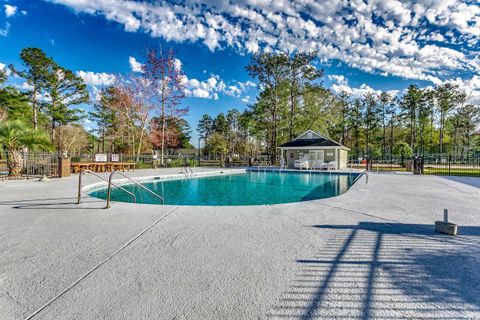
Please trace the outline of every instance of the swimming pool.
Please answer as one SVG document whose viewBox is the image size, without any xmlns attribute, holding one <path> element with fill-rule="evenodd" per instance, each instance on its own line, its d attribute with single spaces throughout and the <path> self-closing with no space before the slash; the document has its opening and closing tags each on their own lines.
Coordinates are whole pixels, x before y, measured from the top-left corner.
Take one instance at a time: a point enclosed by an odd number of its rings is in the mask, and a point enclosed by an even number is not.
<svg viewBox="0 0 480 320">
<path fill-rule="evenodd" d="M 165 198 L 165 204 L 174 205 L 232 206 L 278 204 L 305 201 L 332 197 L 345 193 L 361 174 L 357 173 L 344 174 L 336 173 L 315 173 L 246 171 L 242 173 L 217 175 L 205 177 L 195 177 L 183 179 L 165 180 L 157 180 L 141 183 L 146 187 Z M 160 204 L 159 199 L 133 184 L 121 186 L 137 195 L 137 203 Z M 112 189 L 111 201 L 131 202 L 131 196 L 119 189 Z M 94 197 L 106 199 L 107 195 L 106 187 L 88 193 Z"/>
</svg>

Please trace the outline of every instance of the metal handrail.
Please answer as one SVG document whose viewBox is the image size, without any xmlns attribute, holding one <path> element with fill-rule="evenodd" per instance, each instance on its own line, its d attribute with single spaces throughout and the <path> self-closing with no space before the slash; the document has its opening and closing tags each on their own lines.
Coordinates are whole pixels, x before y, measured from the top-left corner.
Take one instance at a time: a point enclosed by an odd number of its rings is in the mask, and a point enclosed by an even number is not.
<svg viewBox="0 0 480 320">
<path fill-rule="evenodd" d="M 181 169 L 181 174 L 182 172 L 185 176 L 189 175 L 187 176 L 191 176 L 193 175 L 193 171 L 190 166 L 184 165 Z"/>
<path fill-rule="evenodd" d="M 81 196 L 82 196 L 81 192 L 82 186 L 82 177 L 85 173 L 89 173 L 108 183 L 110 182 L 96 173 L 94 171 L 86 169 L 86 170 L 81 171 L 79 175 L 78 191 L 77 200 L 77 204 L 81 204 Z M 112 183 L 112 185 L 127 193 L 131 195 L 134 203 L 136 202 L 136 196 L 131 192 L 122 187 Z M 108 200 L 107 202 L 107 209 L 108 207 Z"/>
<path fill-rule="evenodd" d="M 115 174 L 119 174 L 136 185 L 147 191 L 160 199 L 162 203 L 163 206 L 164 202 L 164 198 L 138 182 L 129 177 L 122 172 L 118 171 L 114 171 L 110 174 L 108 182 L 107 199 L 107 208 L 110 208 L 111 188 L 112 183 L 113 185 L 112 178 Z"/>
<path fill-rule="evenodd" d="M 267 161 L 262 161 L 258 164 L 257 169 L 258 170 L 260 170 L 260 168 L 264 162 L 265 162 Z"/>
<path fill-rule="evenodd" d="M 311 174 L 313 170 L 316 170 L 316 167 L 315 160 L 313 160 L 312 165 L 310 168 L 310 172 Z"/>
</svg>

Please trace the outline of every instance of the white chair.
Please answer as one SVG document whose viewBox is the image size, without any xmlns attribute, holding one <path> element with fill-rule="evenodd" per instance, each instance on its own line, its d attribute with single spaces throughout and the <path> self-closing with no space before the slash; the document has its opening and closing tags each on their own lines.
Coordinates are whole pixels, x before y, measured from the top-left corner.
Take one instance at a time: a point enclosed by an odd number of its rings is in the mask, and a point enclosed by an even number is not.
<svg viewBox="0 0 480 320">
<path fill-rule="evenodd" d="M 328 170 L 336 170 L 336 163 L 335 161 L 331 161 L 327 163 L 325 168 Z"/>
<path fill-rule="evenodd" d="M 299 169 L 309 169 L 310 165 L 309 164 L 308 156 L 304 156 L 299 159 L 294 161 L 294 168 Z"/>
<path fill-rule="evenodd" d="M 318 168 L 321 170 L 327 169 L 328 167 L 328 163 L 322 162 L 324 163 L 319 164 Z"/>
<path fill-rule="evenodd" d="M 317 170 L 322 169 L 323 162 L 322 164 L 321 160 L 311 160 L 310 163 L 310 169 L 314 169 Z"/>
</svg>

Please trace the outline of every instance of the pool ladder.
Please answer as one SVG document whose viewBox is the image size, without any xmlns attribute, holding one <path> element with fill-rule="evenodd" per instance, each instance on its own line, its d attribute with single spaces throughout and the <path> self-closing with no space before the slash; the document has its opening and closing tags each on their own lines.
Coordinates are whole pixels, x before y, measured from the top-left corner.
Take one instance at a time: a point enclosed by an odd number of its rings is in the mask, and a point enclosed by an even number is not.
<svg viewBox="0 0 480 320">
<path fill-rule="evenodd" d="M 187 165 L 183 166 L 182 165 L 181 171 L 181 175 L 182 173 L 185 177 L 189 176 L 188 177 L 194 176 L 192 175 L 194 174 L 192 168 L 189 166 L 185 166 Z"/>
<path fill-rule="evenodd" d="M 155 196 L 161 200 L 162 206 L 164 203 L 164 198 L 143 185 L 134 180 L 123 173 L 119 171 L 113 171 L 109 176 L 108 180 L 104 178 L 96 173 L 90 170 L 84 170 L 79 174 L 78 193 L 77 200 L 77 204 L 81 204 L 81 200 L 82 192 L 81 194 L 82 184 L 82 177 L 85 173 L 89 173 L 104 181 L 108 183 L 106 205 L 106 209 L 110 208 L 111 196 L 111 190 L 113 186 L 127 193 L 132 196 L 133 203 L 136 203 L 136 198 L 135 194 L 116 184 L 111 180 L 115 174 L 119 174 L 134 184 L 145 190 L 151 194 Z"/>
<path fill-rule="evenodd" d="M 270 165 L 268 162 L 267 163 L 264 169 L 264 171 L 265 173 Z"/>
<path fill-rule="evenodd" d="M 313 160 L 312 165 L 310 168 L 310 174 L 317 169 L 316 166 L 316 162 L 314 161 Z"/>
<path fill-rule="evenodd" d="M 257 171 L 260 171 L 260 168 L 263 166 L 261 165 L 265 163 L 265 168 L 263 168 L 264 173 L 270 165 L 269 165 L 268 161 L 262 161 L 258 164 L 257 169 Z"/>
</svg>

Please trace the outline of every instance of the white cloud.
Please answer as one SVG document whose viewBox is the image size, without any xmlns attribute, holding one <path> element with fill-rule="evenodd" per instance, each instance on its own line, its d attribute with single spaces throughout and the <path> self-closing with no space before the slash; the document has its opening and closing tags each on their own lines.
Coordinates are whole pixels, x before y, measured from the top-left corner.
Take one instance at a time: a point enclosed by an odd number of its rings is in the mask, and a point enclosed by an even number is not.
<svg viewBox="0 0 480 320">
<path fill-rule="evenodd" d="M 16 14 L 17 8 L 18 7 L 14 6 L 6 4 L 4 7 L 5 14 L 7 18 L 12 16 Z"/>
<path fill-rule="evenodd" d="M 131 70 L 134 72 L 138 72 L 142 73 L 142 65 L 141 63 L 137 61 L 135 57 L 130 56 L 129 58 L 129 62 Z"/>
<path fill-rule="evenodd" d="M 332 81 L 330 88 L 333 92 L 337 94 L 343 91 L 349 94 L 353 98 L 361 98 L 368 92 L 370 92 L 378 95 L 383 92 L 380 90 L 376 90 L 366 84 L 363 84 L 358 87 L 351 87 L 348 80 L 342 75 L 327 75 L 328 79 Z M 466 93 L 466 103 L 480 104 L 480 75 L 474 75 L 470 78 L 465 79 L 459 78 L 447 79 L 436 84 L 441 85 L 447 83 L 457 85 L 460 91 Z M 393 96 L 397 96 L 402 93 L 400 90 L 388 90 L 387 92 Z M 426 89 L 432 89 L 434 86 L 425 86 Z"/>
<path fill-rule="evenodd" d="M 348 94 L 353 98 L 362 98 L 365 94 L 370 93 L 379 95 L 383 92 L 380 90 L 376 90 L 364 83 L 358 87 L 351 87 L 348 80 L 342 75 L 329 75 L 328 78 L 333 82 L 330 87 L 330 88 L 334 93 L 338 94 L 342 92 L 346 92 Z M 393 96 L 397 96 L 400 92 L 397 90 L 390 90 L 386 91 Z"/>
<path fill-rule="evenodd" d="M 185 75 L 183 82 L 185 86 L 185 92 L 187 96 L 199 98 L 212 99 L 217 100 L 220 94 L 235 97 L 240 97 L 241 94 L 245 92 L 251 87 L 256 85 L 251 81 L 242 82 L 238 81 L 232 81 L 228 84 L 217 75 L 212 75 L 205 80 L 199 80 L 194 78 L 190 79 Z"/>
<path fill-rule="evenodd" d="M 180 71 L 182 67 L 182 63 L 179 59 L 175 58 L 174 62 L 174 66 L 177 71 Z"/>
<path fill-rule="evenodd" d="M 116 79 L 115 75 L 102 72 L 101 73 L 97 73 L 89 71 L 77 71 L 76 74 L 83 79 L 86 84 L 92 86 L 106 86 L 114 84 Z"/>
<path fill-rule="evenodd" d="M 213 97 L 211 93 L 207 90 L 200 88 L 196 88 L 191 91 L 191 95 L 192 97 L 203 98 L 207 98 L 211 99 Z"/>
<path fill-rule="evenodd" d="M 249 103 L 250 101 L 250 96 L 246 96 L 242 98 L 241 101 L 245 103 Z"/>
<path fill-rule="evenodd" d="M 231 85 L 226 88 L 225 92 L 228 96 L 232 96 L 236 97 L 240 96 L 241 92 L 241 91 L 238 86 L 233 85 Z"/>
<path fill-rule="evenodd" d="M 175 2 L 139 2 L 131 0 L 98 0 L 94 1 L 50 0 L 71 7 L 76 11 L 94 15 L 100 15 L 123 26 L 127 32 L 144 32 L 154 37 L 161 37 L 168 41 L 183 42 L 200 42 L 212 51 L 228 47 L 233 48 L 242 53 L 261 50 L 306 51 L 316 50 L 321 61 L 338 60 L 367 72 L 399 76 L 405 78 L 431 81 L 436 84 L 461 71 L 480 72 L 480 66 L 474 62 L 478 53 L 469 49 L 480 41 L 480 7 L 476 1 L 451 0 L 394 0 L 372 1 L 354 0 L 350 1 L 336 0 L 319 2 L 315 0 L 289 1 L 285 0 L 267 1 L 249 1 L 245 2 L 209 0 L 186 0 L 180 5 Z"/>
<path fill-rule="evenodd" d="M 27 83 L 27 82 L 23 82 L 20 84 L 14 84 L 14 87 L 18 88 L 16 89 L 25 90 L 33 90 L 33 86 Z M 41 97 L 41 95 L 38 96 Z"/>
<path fill-rule="evenodd" d="M 185 90 L 186 95 L 192 97 L 209 99 L 213 99 L 218 98 L 218 92 L 220 92 L 224 86 L 223 81 L 219 80 L 219 76 L 213 75 L 206 80 L 201 81 L 196 79 L 190 79 L 186 76 L 184 76 Z"/>
<path fill-rule="evenodd" d="M 11 72 L 9 68 L 7 68 L 7 65 L 3 63 L 0 62 L 0 69 L 1 71 L 5 71 L 6 75 L 9 76 L 11 75 Z"/>
<path fill-rule="evenodd" d="M 467 103 L 480 104 L 480 75 L 474 75 L 469 79 L 463 79 L 459 78 L 446 80 L 444 83 L 451 83 L 459 86 L 459 90 L 460 90 L 466 94 Z"/>
<path fill-rule="evenodd" d="M 10 23 L 8 22 L 6 22 L 5 27 L 0 29 L 0 36 L 4 36 L 4 37 L 8 36 L 8 35 L 10 28 Z"/>
</svg>

